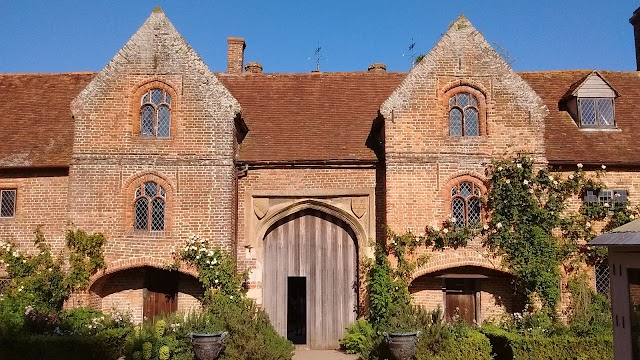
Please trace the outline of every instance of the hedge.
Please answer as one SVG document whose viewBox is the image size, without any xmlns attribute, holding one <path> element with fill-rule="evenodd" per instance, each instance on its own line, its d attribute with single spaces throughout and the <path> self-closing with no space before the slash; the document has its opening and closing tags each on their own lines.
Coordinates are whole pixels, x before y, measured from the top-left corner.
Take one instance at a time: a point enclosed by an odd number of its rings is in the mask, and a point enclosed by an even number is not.
<svg viewBox="0 0 640 360">
<path fill-rule="evenodd" d="M 418 345 L 418 353 L 415 358 L 418 360 L 456 360 L 463 359 L 488 360 L 492 360 L 492 349 L 489 339 L 483 334 L 476 330 L 468 329 L 464 337 L 455 337 L 447 339 L 438 350 L 436 354 L 432 354 L 432 352 L 425 349 L 429 340 L 430 339 L 422 338 Z"/>
<path fill-rule="evenodd" d="M 124 339 L 120 341 L 113 338 L 109 338 L 99 335 L 89 336 L 67 335 L 62 336 L 58 335 L 22 335 L 13 337 L 0 339 L 0 360 L 27 359 L 72 360 L 78 359 L 89 360 L 114 360 L 119 358 L 122 354 L 124 346 Z"/>
<path fill-rule="evenodd" d="M 567 334 L 550 336 L 532 335 L 525 336 L 521 334 L 509 332 L 494 326 L 485 326 L 480 329 L 490 340 L 496 360 L 592 360 L 613 359 L 613 336 L 605 336 L 579 337 Z"/>
</svg>

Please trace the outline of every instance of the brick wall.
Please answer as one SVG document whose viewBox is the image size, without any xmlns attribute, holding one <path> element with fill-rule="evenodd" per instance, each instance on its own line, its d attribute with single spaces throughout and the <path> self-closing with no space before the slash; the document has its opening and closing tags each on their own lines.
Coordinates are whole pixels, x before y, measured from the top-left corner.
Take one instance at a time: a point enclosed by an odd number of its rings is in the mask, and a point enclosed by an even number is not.
<svg viewBox="0 0 640 360">
<path fill-rule="evenodd" d="M 237 151 L 236 130 L 234 120 L 241 107 L 185 41 L 161 11 L 155 9 L 149 18 L 109 63 L 76 98 L 71 105 L 75 121 L 73 155 L 69 173 L 69 216 L 79 228 L 103 232 L 108 238 L 105 254 L 108 266 L 130 259 L 141 258 L 171 260 L 171 246 L 180 246 L 191 234 L 197 234 L 228 250 L 233 250 L 236 224 L 236 179 L 234 159 Z M 163 231 L 133 230 L 135 189 L 147 181 L 154 181 L 166 190 L 165 226 Z M 148 91 L 159 88 L 171 95 L 171 124 L 168 138 L 141 135 L 140 126 L 141 97 Z M 110 294 L 103 300 L 102 308 L 126 300 L 139 312 L 141 299 L 135 273 L 130 273 L 130 287 Z"/>
<path fill-rule="evenodd" d="M 52 251 L 55 255 L 64 248 L 64 232 L 69 218 L 67 214 L 68 202 L 68 178 L 66 170 L 33 170 L 3 171 L 0 175 L 0 189 L 17 189 L 16 196 L 15 218 L 0 218 L 0 240 L 12 240 L 22 249 L 29 251 L 35 251 L 33 233 L 37 226 L 42 225 L 42 230 L 47 240 L 52 246 Z"/>
<path fill-rule="evenodd" d="M 423 234 L 426 225 L 440 227 L 443 221 L 451 218 L 451 187 L 462 181 L 471 181 L 484 191 L 485 167 L 493 159 L 512 155 L 523 151 L 533 154 L 539 163 L 544 164 L 544 117 L 548 112 L 537 94 L 509 67 L 465 18 L 460 17 L 438 43 L 408 75 L 381 107 L 385 120 L 386 191 L 387 221 L 391 229 L 397 232 L 411 231 Z M 452 137 L 449 133 L 449 98 L 460 92 L 470 93 L 478 99 L 479 122 L 479 136 Z M 466 249 L 446 251 L 447 255 L 432 257 L 429 263 L 440 261 L 439 267 L 445 269 L 475 262 L 477 253 L 487 255 L 480 246 L 475 254 Z M 413 293 L 416 301 L 431 307 L 442 303 L 442 293 L 428 276 L 415 281 L 420 290 Z M 481 317 L 497 315 L 503 306 L 497 300 L 506 295 L 501 288 L 486 288 L 481 291 L 482 302 Z"/>
</svg>

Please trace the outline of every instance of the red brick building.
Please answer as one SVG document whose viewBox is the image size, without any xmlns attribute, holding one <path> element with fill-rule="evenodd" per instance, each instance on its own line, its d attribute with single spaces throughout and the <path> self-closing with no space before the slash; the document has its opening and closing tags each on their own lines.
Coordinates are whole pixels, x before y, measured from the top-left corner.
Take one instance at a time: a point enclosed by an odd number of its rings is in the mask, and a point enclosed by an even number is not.
<svg viewBox="0 0 640 360">
<path fill-rule="evenodd" d="M 88 304 L 103 310 L 129 310 L 137 321 L 166 310 L 187 311 L 196 307 L 202 290 L 189 270 L 171 273 L 161 269 L 171 261 L 171 247 L 180 246 L 193 233 L 235 253 L 240 269 L 250 269 L 249 295 L 266 309 L 279 332 L 286 336 L 288 303 L 303 298 L 306 305 L 306 343 L 313 348 L 335 347 L 344 327 L 356 318 L 362 300 L 358 268 L 364 258 L 372 256 L 372 240 L 383 240 L 383 223 L 397 232 L 420 232 L 453 217 L 463 223 L 481 219 L 480 199 L 486 192 L 485 165 L 493 159 L 527 151 L 541 164 L 571 172 L 579 162 L 590 168 L 607 164 L 606 185 L 637 203 L 640 199 L 640 161 L 636 139 L 640 133 L 640 78 L 637 72 L 577 71 L 514 72 L 464 16 L 456 20 L 435 47 L 408 73 L 389 73 L 382 64 L 372 64 L 367 71 L 343 73 L 267 74 L 259 63 L 244 63 L 245 40 L 229 37 L 227 73 L 212 73 L 162 12 L 157 9 L 100 73 L 0 74 L 0 113 L 6 131 L 0 132 L 0 193 L 1 197 L 0 238 L 11 238 L 23 248 L 32 250 L 32 231 L 40 224 L 55 250 L 62 250 L 68 221 L 87 231 L 103 232 L 108 238 L 106 249 L 107 270 L 93 278 L 89 292 L 73 298 L 70 305 Z M 475 241 L 467 248 L 435 253 L 425 267 L 418 269 L 410 289 L 417 303 L 451 312 L 456 309 L 477 322 L 519 309 L 508 272 Z"/>
</svg>

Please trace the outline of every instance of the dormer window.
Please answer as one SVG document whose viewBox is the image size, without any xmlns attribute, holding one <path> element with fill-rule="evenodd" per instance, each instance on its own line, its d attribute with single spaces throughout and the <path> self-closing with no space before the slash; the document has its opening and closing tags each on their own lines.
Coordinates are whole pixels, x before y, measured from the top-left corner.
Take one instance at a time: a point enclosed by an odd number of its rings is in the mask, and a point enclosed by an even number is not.
<svg viewBox="0 0 640 360">
<path fill-rule="evenodd" d="M 578 98 L 580 125 L 580 127 L 595 127 L 608 128 L 615 127 L 614 108 L 614 98 Z"/>
<path fill-rule="evenodd" d="M 582 129 L 611 129 L 616 127 L 615 116 L 615 100 L 619 95 L 603 77 L 598 72 L 594 71 L 575 83 L 571 87 L 563 97 L 560 102 L 560 109 L 568 111 L 578 127 Z"/>
</svg>

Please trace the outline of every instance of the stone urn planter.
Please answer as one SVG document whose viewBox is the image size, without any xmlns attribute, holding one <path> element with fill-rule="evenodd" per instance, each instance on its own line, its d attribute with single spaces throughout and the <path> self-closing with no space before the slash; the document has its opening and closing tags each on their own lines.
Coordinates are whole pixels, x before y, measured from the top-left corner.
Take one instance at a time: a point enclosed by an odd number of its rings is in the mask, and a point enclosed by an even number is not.
<svg viewBox="0 0 640 360">
<path fill-rule="evenodd" d="M 225 340 L 229 332 L 218 332 L 216 333 L 190 333 L 191 342 L 193 345 L 196 360 L 214 360 L 218 358 L 225 345 Z"/>
<path fill-rule="evenodd" d="M 396 360 L 410 360 L 415 356 L 417 343 L 421 335 L 421 331 L 416 331 L 414 332 L 392 333 L 383 333 L 385 343 L 386 343 L 392 355 L 394 356 Z"/>
</svg>

